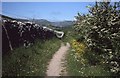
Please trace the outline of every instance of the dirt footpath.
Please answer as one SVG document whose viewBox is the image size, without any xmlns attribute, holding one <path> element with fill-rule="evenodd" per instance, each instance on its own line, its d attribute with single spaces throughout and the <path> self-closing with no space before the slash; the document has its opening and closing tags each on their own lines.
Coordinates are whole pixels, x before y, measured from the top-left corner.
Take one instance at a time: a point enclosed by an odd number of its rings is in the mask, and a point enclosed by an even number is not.
<svg viewBox="0 0 120 78">
<path fill-rule="evenodd" d="M 65 56 L 66 54 L 69 49 L 70 45 L 71 44 L 67 43 L 66 44 L 65 46 L 62 42 L 61 44 L 61 47 L 59 49 L 53 56 L 50 62 L 49 63 L 47 73 L 46 71 L 47 76 L 58 76 L 65 75 L 63 76 L 67 75 L 67 71 L 66 73 L 64 65 L 65 61 L 64 62 Z"/>
</svg>

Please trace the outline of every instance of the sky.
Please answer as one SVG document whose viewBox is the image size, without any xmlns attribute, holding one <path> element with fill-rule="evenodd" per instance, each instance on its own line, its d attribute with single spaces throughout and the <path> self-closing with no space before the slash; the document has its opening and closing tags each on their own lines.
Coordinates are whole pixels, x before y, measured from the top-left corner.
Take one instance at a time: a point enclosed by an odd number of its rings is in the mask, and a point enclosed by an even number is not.
<svg viewBox="0 0 120 78">
<path fill-rule="evenodd" d="M 77 15 L 78 11 L 79 12 L 82 14 L 87 14 L 88 12 L 88 8 L 85 7 L 88 5 L 92 5 L 95 3 L 93 2 L 2 2 L 2 14 L 17 18 L 21 18 L 34 19 L 32 18 L 37 19 L 45 19 L 51 21 L 59 21 L 70 20 L 74 20 L 74 16 Z"/>
</svg>

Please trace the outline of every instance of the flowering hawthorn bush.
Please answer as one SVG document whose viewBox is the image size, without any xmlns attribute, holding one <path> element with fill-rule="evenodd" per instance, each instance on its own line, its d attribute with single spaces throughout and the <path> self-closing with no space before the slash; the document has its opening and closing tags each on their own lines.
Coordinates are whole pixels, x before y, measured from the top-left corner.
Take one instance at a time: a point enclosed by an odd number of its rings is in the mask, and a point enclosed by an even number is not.
<svg viewBox="0 0 120 78">
<path fill-rule="evenodd" d="M 96 3 L 93 7 L 89 7 L 89 14 L 85 15 L 80 15 L 79 12 L 77 17 L 76 15 L 76 19 L 75 30 L 76 30 L 78 34 L 82 35 L 85 39 L 84 41 L 86 42 L 89 49 L 93 55 L 95 52 L 95 56 L 92 58 L 98 57 L 98 56 L 102 59 L 96 59 L 100 62 L 99 65 L 101 62 L 107 66 L 108 66 L 109 70 L 114 74 L 112 75 L 119 75 L 120 73 L 120 2 L 116 2 L 112 4 L 109 3 L 111 2 L 96 2 Z M 92 61 L 94 61 L 93 59 Z M 98 63 L 97 61 L 96 63 Z"/>
</svg>

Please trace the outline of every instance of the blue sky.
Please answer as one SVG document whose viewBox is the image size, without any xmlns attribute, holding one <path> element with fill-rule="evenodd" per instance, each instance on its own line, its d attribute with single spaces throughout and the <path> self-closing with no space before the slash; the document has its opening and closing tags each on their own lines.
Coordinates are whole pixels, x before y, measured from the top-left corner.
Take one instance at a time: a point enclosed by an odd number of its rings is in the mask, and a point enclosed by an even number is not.
<svg viewBox="0 0 120 78">
<path fill-rule="evenodd" d="M 69 20 L 73 20 L 75 15 L 78 13 L 76 12 L 79 12 L 83 14 L 89 13 L 88 12 L 88 8 L 87 10 L 86 6 L 91 4 L 91 5 L 95 4 L 92 2 L 3 2 L 2 5 L 2 14 L 3 14 L 14 17 L 22 18 L 26 18 L 30 19 L 28 18 L 42 19 L 46 19 L 50 21 L 60 21 Z"/>
</svg>

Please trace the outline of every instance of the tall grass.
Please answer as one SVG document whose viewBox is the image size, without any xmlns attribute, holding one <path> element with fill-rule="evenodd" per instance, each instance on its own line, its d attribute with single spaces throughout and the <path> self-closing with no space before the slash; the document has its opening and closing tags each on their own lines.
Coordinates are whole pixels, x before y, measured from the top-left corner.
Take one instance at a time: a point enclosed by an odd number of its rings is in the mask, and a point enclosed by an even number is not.
<svg viewBox="0 0 120 78">
<path fill-rule="evenodd" d="M 46 75 L 45 73 L 47 69 L 47 65 L 50 60 L 51 59 L 53 54 L 57 51 L 60 46 L 61 41 L 59 39 L 55 38 L 52 39 L 44 41 L 36 40 L 35 44 L 32 46 L 28 48 L 21 47 L 16 49 L 12 51 L 7 55 L 3 57 L 3 61 L 2 66 L 3 64 L 3 72 L 2 70 L 3 76 L 42 76 Z"/>
<path fill-rule="evenodd" d="M 93 63 L 95 59 L 93 58 L 96 58 L 92 56 L 95 55 L 91 53 L 93 52 L 86 52 L 89 51 L 86 47 L 85 52 L 83 55 L 84 56 L 78 59 L 76 59 L 77 55 L 76 57 L 76 51 L 73 51 L 74 47 L 73 49 L 74 46 L 72 44 L 71 47 L 67 54 L 66 59 L 67 63 L 66 65 L 67 71 L 69 76 L 110 76 L 111 74 L 106 68 L 105 66 L 100 64 L 101 65 L 92 65 L 90 64 L 88 59 L 93 59 Z M 73 44 L 73 42 L 71 41 L 75 40 L 79 42 L 78 40 L 80 36 L 76 35 L 75 36 L 75 32 L 73 28 L 66 28 L 68 29 L 64 29 L 65 33 L 66 33 L 64 38 L 63 39 L 64 42 L 70 42 L 68 43 Z M 77 46 L 78 46 L 77 49 L 77 50 L 82 51 L 80 50 L 79 50 L 80 48 L 81 47 L 77 44 L 74 45 Z M 83 59 L 86 61 L 83 65 L 82 60 Z M 83 42 L 80 38 L 81 41 L 80 44 L 85 42 L 84 41 L 83 39 Z"/>
<path fill-rule="evenodd" d="M 66 58 L 67 60 L 67 67 L 68 75 L 73 76 L 111 76 L 111 73 L 108 71 L 107 71 L 105 67 L 101 65 L 95 65 L 95 66 L 88 64 L 90 63 L 83 64 L 85 65 L 81 64 L 81 61 L 77 60 L 76 59 L 74 56 L 74 52 L 70 49 L 68 54 Z"/>
</svg>

